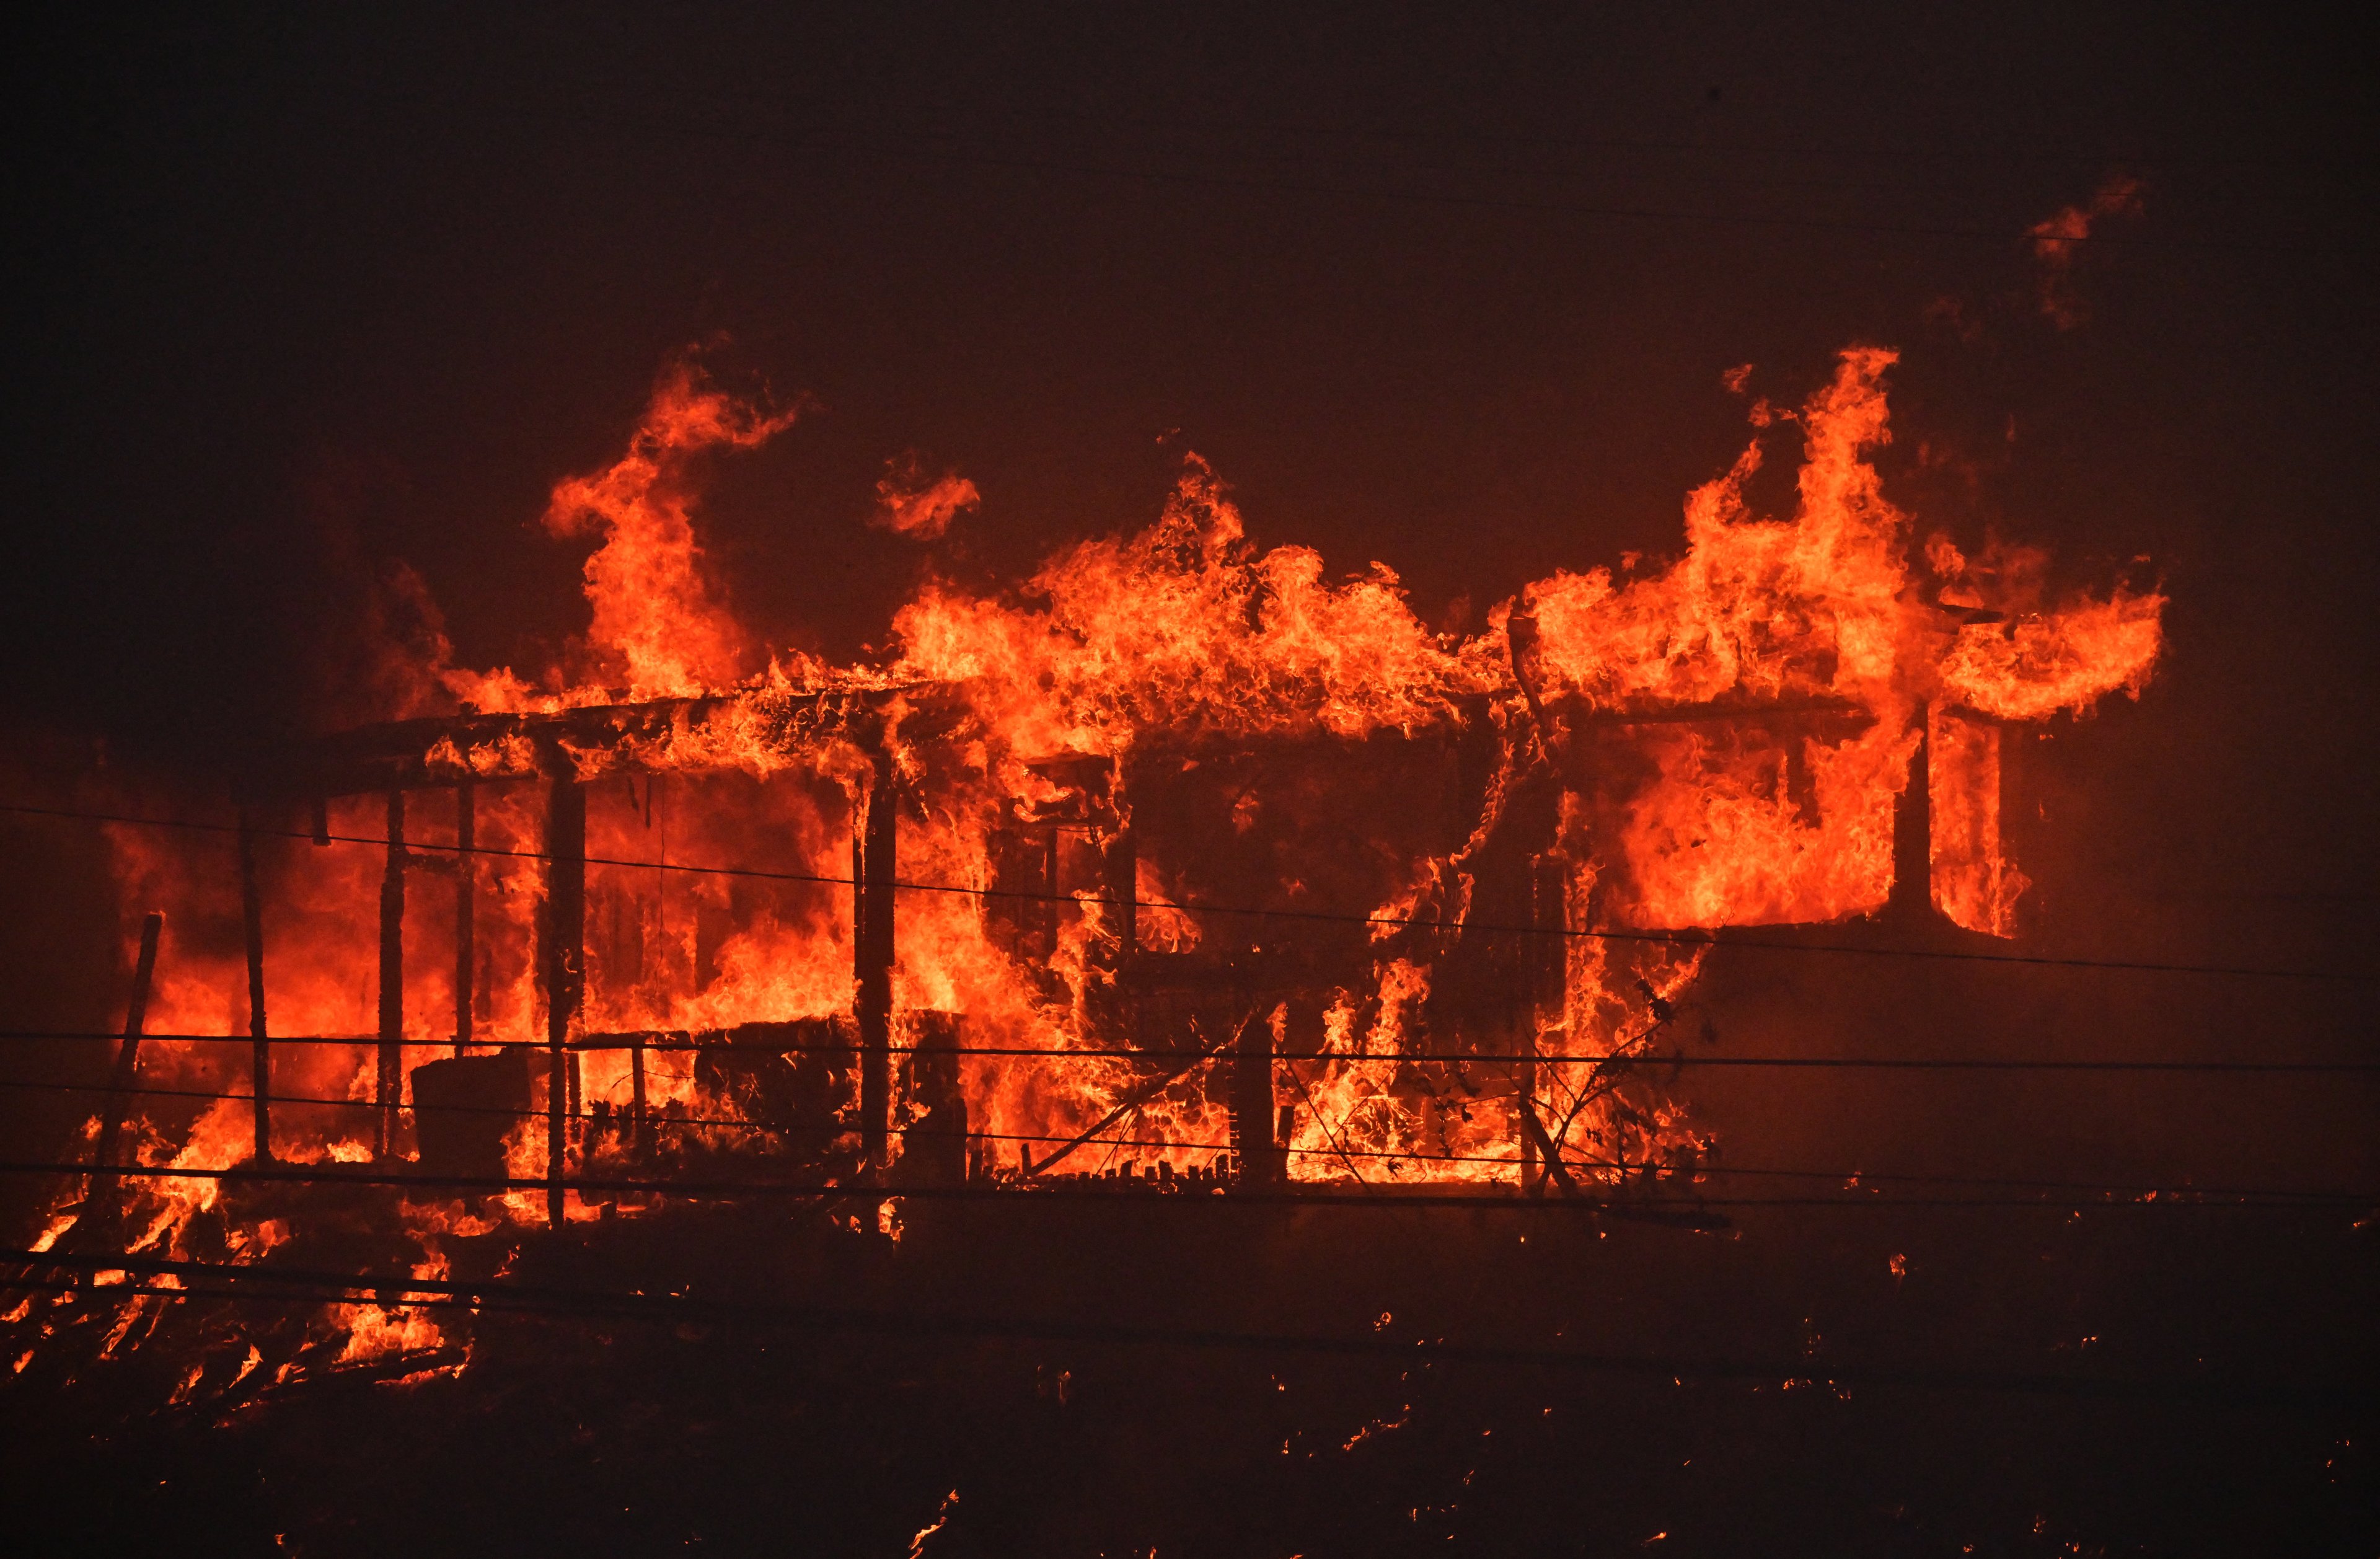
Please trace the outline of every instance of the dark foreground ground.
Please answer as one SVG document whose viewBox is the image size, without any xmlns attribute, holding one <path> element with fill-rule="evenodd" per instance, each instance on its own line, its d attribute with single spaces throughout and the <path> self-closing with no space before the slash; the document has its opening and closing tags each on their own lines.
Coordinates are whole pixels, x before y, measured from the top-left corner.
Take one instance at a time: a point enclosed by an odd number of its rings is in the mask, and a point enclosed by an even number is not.
<svg viewBox="0 0 2380 1559">
<path fill-rule="evenodd" d="M 1721 1236 L 1561 1212 L 1233 1207 L 1153 1196 L 1096 1204 L 908 1204 L 899 1246 L 782 1209 L 697 1210 L 585 1228 L 520 1252 L 507 1282 L 702 1307 L 656 1313 L 446 1314 L 449 1337 L 471 1343 L 468 1369 L 408 1384 L 312 1368 L 266 1394 L 230 1385 L 250 1334 L 286 1352 L 307 1320 L 255 1305 L 187 1304 L 128 1357 L 93 1360 L 95 1326 L 69 1324 L 0 1390 L 6 1547 L 16 1553 L 600 1554 L 672 1552 L 861 1555 L 1912 1554 L 2359 1554 L 2380 1553 L 2374 1383 L 2380 1381 L 2380 1233 L 2353 1214 L 2193 1207 L 2089 1211 L 1742 1208 Z M 182 1406 L 163 1406 L 198 1358 L 213 1361 Z M 494 1246 L 455 1257 L 458 1274 L 502 1259 Z"/>
</svg>

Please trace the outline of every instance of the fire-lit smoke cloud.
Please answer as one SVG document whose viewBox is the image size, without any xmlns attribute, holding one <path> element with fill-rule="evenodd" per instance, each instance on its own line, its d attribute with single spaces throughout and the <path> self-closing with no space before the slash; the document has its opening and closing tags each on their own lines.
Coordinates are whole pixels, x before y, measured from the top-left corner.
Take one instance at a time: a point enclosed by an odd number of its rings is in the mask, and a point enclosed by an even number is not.
<svg viewBox="0 0 2380 1559">
<path fill-rule="evenodd" d="M 958 513 L 978 507 L 981 494 L 974 482 L 949 469 L 938 478 L 928 478 L 915 453 L 890 463 L 885 476 L 876 484 L 877 505 L 869 523 L 924 542 L 941 538 Z"/>
<path fill-rule="evenodd" d="M 2109 217 L 2138 217 L 2144 209 L 2145 184 L 2135 177 L 2119 175 L 2109 177 L 2086 204 L 2070 205 L 2028 230 L 2038 268 L 2038 303 L 2041 312 L 2062 329 L 2073 329 L 2087 318 L 2087 311 L 2072 281 L 2080 247 L 2094 237 L 2094 228 Z"/>
</svg>

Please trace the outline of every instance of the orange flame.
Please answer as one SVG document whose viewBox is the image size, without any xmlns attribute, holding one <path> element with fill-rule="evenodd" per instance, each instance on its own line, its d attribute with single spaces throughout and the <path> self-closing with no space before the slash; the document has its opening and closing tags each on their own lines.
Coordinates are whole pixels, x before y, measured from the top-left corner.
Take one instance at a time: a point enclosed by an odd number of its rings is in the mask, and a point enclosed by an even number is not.
<svg viewBox="0 0 2380 1559">
<path fill-rule="evenodd" d="M 2162 595 L 2121 590 L 2044 609 L 2039 554 L 1914 537 L 1874 464 L 1889 439 L 1886 348 L 1855 347 L 1798 412 L 1756 406 L 1755 427 L 1797 426 L 1803 447 L 1791 517 L 1753 513 L 1761 441 L 1686 500 L 1683 553 L 1622 581 L 1602 567 L 1532 582 L 1471 636 L 1430 632 L 1386 565 L 1334 580 L 1312 549 L 1252 544 L 1222 479 L 1195 454 L 1154 525 L 1068 546 L 1007 593 L 930 580 L 893 618 L 895 653 L 876 666 L 763 657 L 703 569 L 695 527 L 695 462 L 707 452 L 753 448 L 793 421 L 735 401 L 683 366 L 664 376 L 623 457 L 555 488 L 547 528 L 599 539 L 584 572 L 592 617 L 580 652 L 536 677 L 430 667 L 455 698 L 494 713 L 700 698 L 620 743 L 566 749 L 589 796 L 585 1034 L 687 1032 L 847 1018 L 855 1001 L 851 829 L 880 742 L 905 883 L 896 901 L 895 1043 L 905 1048 L 892 1124 L 917 1154 L 943 1118 L 926 1083 L 928 1039 L 958 1021 L 971 1048 L 955 1065 L 977 1173 L 1011 1176 L 1098 1127 L 1063 1169 L 1204 1170 L 1232 1137 L 1274 1144 L 1294 1179 L 1510 1182 L 1549 1139 L 1574 1178 L 1688 1172 L 1701 1147 L 1680 1106 L 1623 1066 L 1664 1041 L 1704 951 L 1562 932 L 1835 920 L 1877 910 L 1894 889 L 1896 814 L 1921 744 L 1926 751 L 1931 901 L 1958 926 L 2006 937 L 2026 883 L 2001 842 L 2001 723 L 2040 721 L 2146 685 L 2162 645 Z M 476 826 L 481 856 L 470 1002 L 480 1040 L 542 1039 L 533 930 L 543 895 L 540 820 L 528 738 L 449 735 L 430 749 L 430 773 L 480 777 Z M 378 851 L 266 842 L 272 1012 L 276 1032 L 363 1035 L 373 1027 Z M 125 903 L 169 909 L 176 931 L 150 1008 L 159 1031 L 238 1033 L 248 1014 L 228 859 L 124 829 L 111 835 Z M 577 1154 L 624 1166 L 630 1151 L 594 1126 L 642 1101 L 705 1153 L 754 1151 L 697 1054 L 578 1051 Z M 407 900 L 404 1002 L 407 1066 L 446 1054 L 454 1007 L 451 895 L 423 890 Z M 230 1165 L 249 1153 L 244 1105 L 225 1100 L 181 1128 L 145 1124 L 144 1163 Z M 373 1061 L 363 1043 L 279 1050 L 274 1090 L 285 1098 L 368 1099 Z M 295 1162 L 369 1155 L 368 1112 L 292 1102 L 275 1121 L 277 1151 Z M 929 483 L 913 465 L 886 477 L 883 523 L 929 538 L 978 496 L 955 472 Z M 213 1182 L 164 1177 L 135 1197 L 140 1247 L 173 1249 L 217 1198 Z M 1265 1029 L 1285 1057 L 1267 1096 L 1232 1095 L 1220 1058 L 1165 1073 L 1154 1052 L 1199 1054 Z M 1474 964 L 1473 907 L 1492 892 L 1536 918 L 1535 968 Z M 237 1048 L 158 1043 L 148 1080 L 217 1093 L 246 1090 Z M 857 1127 L 847 1060 L 780 1079 L 838 1102 L 807 1153 L 850 1156 Z M 354 1356 L 428 1346 L 431 1322 L 365 1307 L 345 1318 Z M 1323 972 L 1210 997 L 1303 937 L 1333 950 Z M 544 1124 L 523 1119 L 503 1146 L 514 1176 L 543 1174 Z M 372 834 L 378 798 L 333 800 L 334 833 Z M 863 696 L 881 720 L 866 737 L 818 711 Z M 422 1248 L 479 1224 L 458 1205 L 414 1228 Z M 455 813 L 425 793 L 409 829 L 437 840 Z M 763 867 L 768 880 L 667 871 L 686 861 Z M 491 1205 L 523 1222 L 542 1217 L 542 1199 L 516 1192 Z"/>
</svg>

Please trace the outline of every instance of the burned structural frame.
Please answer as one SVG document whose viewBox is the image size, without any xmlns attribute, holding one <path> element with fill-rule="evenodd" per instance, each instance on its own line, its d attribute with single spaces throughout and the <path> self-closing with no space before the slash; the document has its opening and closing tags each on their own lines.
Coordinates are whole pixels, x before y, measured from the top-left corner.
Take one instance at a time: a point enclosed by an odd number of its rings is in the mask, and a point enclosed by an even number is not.
<svg viewBox="0 0 2380 1559">
<path fill-rule="evenodd" d="M 948 729 L 960 716 L 946 689 L 909 687 L 805 694 L 774 689 L 586 707 L 542 714 L 472 714 L 371 726 L 321 738 L 256 768 L 240 788 L 239 862 L 249 972 L 255 1161 L 271 1163 L 271 1068 L 265 998 L 262 904 L 254 848 L 263 811 L 310 806 L 315 844 L 328 845 L 327 803 L 332 797 L 382 795 L 387 822 L 380 912 L 374 1151 L 382 1162 L 395 1156 L 404 1108 L 403 921 L 409 869 L 453 875 L 455 890 L 455 1061 L 415 1068 L 417 1129 L 442 1106 L 420 1098 L 425 1073 L 473 1058 L 477 789 L 491 783 L 544 784 L 543 896 L 536 924 L 536 974 L 545 1002 L 547 1215 L 564 1221 L 569 1117 L 577 1111 L 578 1050 L 588 1043 L 632 1048 L 637 1129 L 642 1130 L 643 1036 L 575 1034 L 585 996 L 586 796 L 579 754 L 601 754 L 602 769 L 655 772 L 651 756 L 668 754 L 670 769 L 700 769 L 714 739 L 763 740 L 795 762 L 838 740 L 867 755 L 868 776 L 854 798 L 854 1025 L 863 1169 L 880 1175 L 890 1160 L 892 1002 L 900 785 L 887 738 L 896 719 L 906 740 Z M 1135 844 L 1125 814 L 1108 798 L 1115 772 L 1108 760 L 1066 756 L 1033 764 L 1075 795 L 1086 813 L 1033 817 L 1048 833 L 1048 882 L 1028 897 L 1056 909 L 1056 830 L 1099 826 L 1102 898 L 1115 912 L 1123 968 L 1137 955 Z M 1709 705 L 1637 713 L 1551 708 L 1524 685 L 1531 723 L 1566 789 L 1582 785 L 1580 735 L 1645 725 L 1754 720 L 1847 727 L 1868 723 L 1864 711 L 1831 699 L 1788 705 Z M 1244 1182 L 1279 1185 L 1286 1175 L 1282 1132 L 1272 1118 L 1276 1066 L 1269 1026 L 1250 1022 L 1232 1036 L 1225 1061 L 1233 1156 Z M 1894 830 L 1894 886 L 1882 923 L 1939 922 L 1930 902 L 1925 759 L 1922 737 Z M 443 787 L 456 791 L 456 841 L 453 847 L 408 848 L 405 829 L 407 793 Z M 1561 1174 L 1524 1102 L 1518 1143 L 1524 1189 Z M 1560 942 L 1567 932 L 1560 896 L 1532 887 L 1528 920 Z M 1059 1163 L 1077 1143 L 1025 1165 L 1035 1173 Z"/>
<path fill-rule="evenodd" d="M 541 714 L 475 714 L 395 723 L 341 733 L 282 752 L 249 772 L 240 785 L 239 860 L 249 990 L 255 1161 L 271 1163 L 271 1064 L 266 1016 L 262 897 L 255 852 L 263 815 L 310 806 L 314 844 L 330 844 L 326 806 L 332 797 L 382 795 L 387 822 L 380 911 L 374 1151 L 382 1162 L 395 1155 L 404 1102 L 403 923 L 408 870 L 451 874 L 455 883 L 455 1062 L 496 1060 L 473 1056 L 477 790 L 487 784 L 542 784 L 546 791 L 540 859 L 546 880 L 536 925 L 536 971 L 545 1010 L 548 1216 L 557 1225 L 565 1216 L 568 1122 L 577 1092 L 578 1019 L 585 997 L 586 798 L 579 754 L 601 754 L 605 768 L 650 769 L 646 754 L 694 753 L 672 767 L 701 768 L 704 749 L 756 737 L 793 759 L 841 740 L 869 755 L 874 778 L 861 799 L 854 846 L 855 991 L 866 1162 L 883 1166 L 892 1093 L 890 1056 L 897 796 L 885 738 L 895 711 L 929 728 L 939 721 L 928 689 L 898 688 L 803 695 L 772 689 L 586 707 Z M 406 795 L 442 787 L 456 791 L 457 840 L 452 847 L 409 848 L 405 834 Z M 415 1069 L 417 1105 L 423 1074 L 449 1061 Z M 642 1083 L 642 1050 L 632 1063 Z"/>
</svg>

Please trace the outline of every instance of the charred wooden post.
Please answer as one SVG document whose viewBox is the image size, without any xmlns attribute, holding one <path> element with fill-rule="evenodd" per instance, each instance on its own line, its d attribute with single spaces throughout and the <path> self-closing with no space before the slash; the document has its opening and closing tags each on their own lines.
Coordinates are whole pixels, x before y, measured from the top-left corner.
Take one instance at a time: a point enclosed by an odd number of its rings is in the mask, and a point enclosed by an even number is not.
<svg viewBox="0 0 2380 1559">
<path fill-rule="evenodd" d="M 254 1161 L 261 1165 L 272 1162 L 270 1128 L 270 1059 L 264 980 L 261 898 L 255 857 L 253 823 L 249 811 L 241 810 L 237 845 L 249 1003 L 249 1029 L 251 1039 L 251 1089 Z"/>
<path fill-rule="evenodd" d="M 864 1163 L 870 1172 L 879 1172 L 886 1165 L 892 1089 L 890 1053 L 892 969 L 895 956 L 894 883 L 896 879 L 897 810 L 892 778 L 881 764 L 860 802 L 854 833 L 854 886 L 855 1009 L 860 1049 L 859 1101 Z"/>
<path fill-rule="evenodd" d="M 639 1031 L 631 1046 L 631 1087 L 629 1144 L 632 1151 L 642 1152 L 649 1129 L 644 1035 Z"/>
<path fill-rule="evenodd" d="M 1123 766 L 1118 765 L 1107 783 L 1107 800 L 1111 820 L 1099 843 L 1099 871 L 1109 913 L 1116 929 L 1116 964 L 1123 964 L 1140 950 L 1140 850 L 1133 840 L 1133 822 L 1118 791 L 1123 788 Z"/>
<path fill-rule="evenodd" d="M 1041 842 L 1042 853 L 1037 886 L 1039 928 L 1045 944 L 1054 952 L 1058 945 L 1062 920 L 1061 909 L 1062 896 L 1060 890 L 1062 849 L 1060 827 L 1052 825 L 1045 829 Z"/>
<path fill-rule="evenodd" d="M 137 1081 L 139 1047 L 145 1021 L 145 1011 L 152 980 L 164 915 L 153 910 L 144 917 L 123 1040 L 115 1061 L 109 1093 L 92 1158 L 93 1169 L 103 1170 L 115 1165 L 123 1118 Z M 111 1212 L 117 1203 L 121 1183 L 119 1176 L 93 1175 L 85 1197 L 94 1207 Z"/>
<path fill-rule="evenodd" d="M 1136 847 L 1129 822 L 1119 817 L 1102 841 L 1100 848 L 1103 894 L 1118 938 L 1117 957 L 1120 964 L 1137 953 L 1136 893 Z"/>
<path fill-rule="evenodd" d="M 558 1228 L 565 1218 L 565 1169 L 574 1056 L 568 1047 L 583 993 L 586 825 L 585 793 L 566 758 L 558 755 L 549 791 L 545 833 L 546 895 L 539 923 L 542 943 L 539 962 L 546 996 L 549 1060 L 547 1106 L 547 1199 L 550 1224 Z"/>
<path fill-rule="evenodd" d="M 1234 1045 L 1228 1102 L 1231 1147 L 1242 1184 L 1253 1187 L 1278 1185 L 1284 1177 L 1285 1153 L 1277 1133 L 1274 1090 L 1274 1038 L 1270 1023 L 1261 1014 L 1242 1024 Z"/>
<path fill-rule="evenodd" d="M 1531 1129 L 1529 1117 L 1534 1117 L 1536 1083 L 1536 1055 L 1538 1037 L 1533 1029 L 1524 1034 L 1524 1059 L 1518 1062 L 1515 1124 L 1519 1161 L 1518 1182 L 1523 1193 L 1535 1196 L 1542 1191 L 1536 1134 Z"/>
<path fill-rule="evenodd" d="M 392 787 L 386 798 L 386 852 L 380 903 L 380 924 L 375 1157 L 385 1161 L 395 1153 L 403 1090 L 403 925 L 405 910 L 405 792 Z"/>
<path fill-rule="evenodd" d="M 1895 809 L 1893 840 L 1893 879 L 1885 911 L 1887 920 L 1912 925 L 1932 918 L 1931 814 L 1928 750 L 1930 720 L 1921 712 L 1917 743 L 1910 761 L 1907 784 Z"/>
<path fill-rule="evenodd" d="M 476 867 L 475 786 L 468 778 L 456 786 L 455 936 L 454 1042 L 456 1056 L 464 1055 L 473 1041 L 475 982 L 475 930 Z"/>
</svg>

